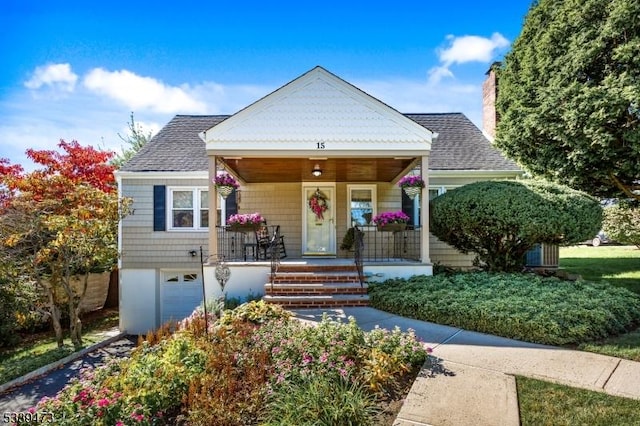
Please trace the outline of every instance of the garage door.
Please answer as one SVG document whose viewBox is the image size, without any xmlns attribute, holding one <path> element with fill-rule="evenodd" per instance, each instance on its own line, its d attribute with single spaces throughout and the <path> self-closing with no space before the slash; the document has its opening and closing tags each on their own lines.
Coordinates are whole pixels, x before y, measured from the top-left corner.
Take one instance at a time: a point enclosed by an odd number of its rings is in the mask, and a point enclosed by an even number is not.
<svg viewBox="0 0 640 426">
<path fill-rule="evenodd" d="M 181 320 L 189 316 L 197 306 L 201 305 L 202 299 L 202 282 L 200 273 L 196 272 L 185 271 L 181 272 L 164 272 L 161 288 L 161 324 L 171 320 L 176 321 Z"/>
</svg>

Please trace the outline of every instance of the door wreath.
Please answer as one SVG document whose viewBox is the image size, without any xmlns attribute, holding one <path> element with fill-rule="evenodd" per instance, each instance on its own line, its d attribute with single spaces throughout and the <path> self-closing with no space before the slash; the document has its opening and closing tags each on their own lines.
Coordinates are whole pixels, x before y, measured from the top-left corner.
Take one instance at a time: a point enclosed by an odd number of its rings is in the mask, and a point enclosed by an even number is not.
<svg viewBox="0 0 640 426">
<path fill-rule="evenodd" d="M 309 207 L 315 215 L 317 220 L 323 220 L 324 218 L 323 214 L 329 209 L 327 198 L 319 189 L 317 189 L 314 193 L 309 199 L 308 202 Z"/>
</svg>

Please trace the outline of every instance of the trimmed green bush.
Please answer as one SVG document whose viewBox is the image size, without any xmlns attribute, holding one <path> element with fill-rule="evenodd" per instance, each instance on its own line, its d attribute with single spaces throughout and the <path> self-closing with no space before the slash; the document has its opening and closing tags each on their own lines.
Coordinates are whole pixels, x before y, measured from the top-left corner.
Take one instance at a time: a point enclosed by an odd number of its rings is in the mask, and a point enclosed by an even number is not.
<svg viewBox="0 0 640 426">
<path fill-rule="evenodd" d="M 489 271 L 520 271 L 524 265 L 524 254 L 537 243 L 560 244 L 575 243 L 589 239 L 600 230 L 602 219 L 602 210 L 597 200 L 589 195 L 560 185 L 534 180 L 517 181 L 488 181 L 472 183 L 449 191 L 431 201 L 430 214 L 430 230 L 435 236 L 464 253 L 477 253 L 476 264 Z"/>
<path fill-rule="evenodd" d="M 369 285 L 370 303 L 373 307 L 403 316 L 531 342 L 556 345 L 577 344 L 622 333 L 640 323 L 640 297 L 626 289 L 613 287 L 606 283 L 593 283 L 582 281 L 571 282 L 529 274 L 488 273 L 484 272 L 433 276 L 415 276 L 408 280 L 396 279 Z"/>
<path fill-rule="evenodd" d="M 619 204 L 605 208 L 604 213 L 603 228 L 610 238 L 622 244 L 630 244 L 640 248 L 640 203 L 620 202 Z"/>
</svg>

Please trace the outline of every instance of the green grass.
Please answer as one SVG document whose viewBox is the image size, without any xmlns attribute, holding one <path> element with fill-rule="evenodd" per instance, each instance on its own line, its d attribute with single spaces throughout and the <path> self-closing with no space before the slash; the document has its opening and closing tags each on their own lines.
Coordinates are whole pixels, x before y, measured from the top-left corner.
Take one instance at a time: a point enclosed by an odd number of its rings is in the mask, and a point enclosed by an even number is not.
<svg viewBox="0 0 640 426">
<path fill-rule="evenodd" d="M 52 333 L 41 333 L 25 337 L 20 343 L 10 350 L 0 352 L 0 385 L 65 357 L 73 353 L 74 349 L 67 336 L 63 347 L 58 348 Z M 111 310 L 92 315 L 83 321 L 83 340 L 85 348 L 104 339 L 100 333 L 118 326 L 118 311 Z"/>
<path fill-rule="evenodd" d="M 560 267 L 570 273 L 581 275 L 583 279 L 590 281 L 606 281 L 614 285 L 626 288 L 640 295 L 640 250 L 633 246 L 604 245 L 599 247 L 583 246 L 560 247 Z"/>
<path fill-rule="evenodd" d="M 626 398 L 617 397 L 597 392 L 569 387 L 522 377 L 517 377 L 517 387 L 520 410 L 521 426 L 536 425 L 569 425 L 612 426 L 638 425 L 640 417 L 640 401 Z"/>
<path fill-rule="evenodd" d="M 625 246 L 605 245 L 600 247 L 582 246 L 561 247 L 560 252 L 560 267 L 573 274 L 579 274 L 583 279 L 591 281 L 605 281 L 615 286 L 624 287 L 640 295 L 640 250 L 633 246 Z M 634 331 L 619 336 L 615 336 L 599 341 L 580 344 L 577 349 L 636 361 L 640 361 L 640 327 Z"/>
</svg>

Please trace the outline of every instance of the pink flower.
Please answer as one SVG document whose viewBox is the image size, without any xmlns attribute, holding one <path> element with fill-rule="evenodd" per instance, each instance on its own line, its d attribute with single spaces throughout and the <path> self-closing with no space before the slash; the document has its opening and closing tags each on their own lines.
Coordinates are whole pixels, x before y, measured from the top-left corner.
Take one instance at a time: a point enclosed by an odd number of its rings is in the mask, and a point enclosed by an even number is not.
<svg viewBox="0 0 640 426">
<path fill-rule="evenodd" d="M 117 421 L 115 425 L 116 426 L 124 426 L 124 423 L 121 421 Z"/>
<path fill-rule="evenodd" d="M 104 407 L 110 404 L 110 402 L 107 398 L 103 398 L 99 400 L 97 404 L 100 408 Z"/>
</svg>

